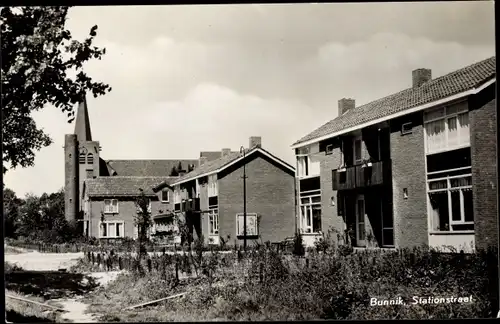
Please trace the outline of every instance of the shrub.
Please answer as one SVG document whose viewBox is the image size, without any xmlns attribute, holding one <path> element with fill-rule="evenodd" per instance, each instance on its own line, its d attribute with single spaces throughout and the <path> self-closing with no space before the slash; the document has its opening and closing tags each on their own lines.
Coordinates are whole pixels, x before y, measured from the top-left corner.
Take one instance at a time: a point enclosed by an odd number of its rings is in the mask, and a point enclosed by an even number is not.
<svg viewBox="0 0 500 324">
<path fill-rule="evenodd" d="M 302 236 L 299 232 L 295 233 L 293 250 L 292 254 L 298 256 L 304 256 L 305 254 L 305 249 Z"/>
</svg>

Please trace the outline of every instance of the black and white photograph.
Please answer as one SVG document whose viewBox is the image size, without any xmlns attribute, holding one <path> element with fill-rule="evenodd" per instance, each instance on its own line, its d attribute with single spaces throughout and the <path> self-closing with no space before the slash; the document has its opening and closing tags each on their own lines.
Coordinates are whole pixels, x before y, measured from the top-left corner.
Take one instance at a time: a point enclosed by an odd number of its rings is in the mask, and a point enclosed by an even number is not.
<svg viewBox="0 0 500 324">
<path fill-rule="evenodd" d="M 5 316 L 7 323 L 59 322 L 70 323 L 129 322 L 162 322 L 465 319 L 500 318 L 498 136 L 494 1 L 378 2 L 198 4 L 3 6 L 0 10 Z"/>
</svg>

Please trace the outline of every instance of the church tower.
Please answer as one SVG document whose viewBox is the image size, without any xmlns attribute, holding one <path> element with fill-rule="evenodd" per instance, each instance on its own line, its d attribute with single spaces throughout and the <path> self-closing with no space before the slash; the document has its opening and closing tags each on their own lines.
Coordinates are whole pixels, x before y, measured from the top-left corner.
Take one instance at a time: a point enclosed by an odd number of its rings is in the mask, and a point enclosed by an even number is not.
<svg viewBox="0 0 500 324">
<path fill-rule="evenodd" d="M 98 141 L 93 141 L 92 139 L 90 123 L 86 99 L 85 98 L 79 103 L 76 117 L 74 134 L 67 134 L 65 137 L 65 206 L 66 218 L 68 221 L 81 220 L 83 217 L 82 207 L 83 209 L 82 196 L 84 180 L 93 178 L 99 176 L 99 154 L 100 146 Z"/>
</svg>

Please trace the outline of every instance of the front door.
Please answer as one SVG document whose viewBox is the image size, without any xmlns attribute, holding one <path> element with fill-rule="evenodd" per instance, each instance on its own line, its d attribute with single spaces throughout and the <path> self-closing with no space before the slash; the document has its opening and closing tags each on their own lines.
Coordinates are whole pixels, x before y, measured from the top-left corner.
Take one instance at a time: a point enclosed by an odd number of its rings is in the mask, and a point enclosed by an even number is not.
<svg viewBox="0 0 500 324">
<path fill-rule="evenodd" d="M 364 196 L 359 194 L 356 200 L 356 240 L 357 246 L 364 246 L 366 245 L 365 236 L 365 204 Z"/>
</svg>

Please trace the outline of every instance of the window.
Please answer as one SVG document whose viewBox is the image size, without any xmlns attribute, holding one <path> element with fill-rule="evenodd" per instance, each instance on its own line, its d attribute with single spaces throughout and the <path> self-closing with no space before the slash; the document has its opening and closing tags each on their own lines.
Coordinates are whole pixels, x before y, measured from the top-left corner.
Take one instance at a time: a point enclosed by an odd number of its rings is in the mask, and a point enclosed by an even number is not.
<svg viewBox="0 0 500 324">
<path fill-rule="evenodd" d="M 174 204 L 180 204 L 181 202 L 181 195 L 180 186 L 178 185 L 176 185 L 174 189 Z"/>
<path fill-rule="evenodd" d="M 148 213 L 151 213 L 152 208 L 152 204 L 150 199 L 148 199 Z M 136 207 L 137 213 L 141 213 L 142 211 L 141 207 L 137 204 L 136 203 Z"/>
<path fill-rule="evenodd" d="M 298 177 L 319 176 L 320 174 L 320 162 L 315 155 L 319 153 L 319 142 L 308 147 L 297 150 L 297 173 Z"/>
<path fill-rule="evenodd" d="M 326 146 L 325 153 L 327 155 L 329 155 L 333 153 L 333 144 L 330 144 Z"/>
<path fill-rule="evenodd" d="M 402 123 L 401 134 L 404 135 L 412 133 L 412 124 L 411 122 L 408 122 L 403 124 Z"/>
<path fill-rule="evenodd" d="M 300 209 L 299 228 L 302 233 L 317 233 L 321 231 L 321 194 L 320 190 L 312 190 L 314 191 L 300 192 L 300 203 L 299 207 Z"/>
<path fill-rule="evenodd" d="M 86 162 L 86 157 L 85 153 L 80 153 L 79 158 L 79 163 L 81 164 L 85 164 Z"/>
<path fill-rule="evenodd" d="M 104 202 L 104 212 L 105 214 L 114 213 L 118 213 L 118 200 L 116 199 L 105 199 Z"/>
<path fill-rule="evenodd" d="M 209 227 L 209 235 L 218 235 L 219 233 L 219 224 L 218 209 L 216 208 L 212 209 L 210 209 L 208 213 Z"/>
<path fill-rule="evenodd" d="M 168 189 L 163 189 L 161 192 L 161 201 L 164 203 L 168 203 L 169 201 L 169 193 Z"/>
<path fill-rule="evenodd" d="M 213 174 L 215 175 L 210 175 L 208 178 L 208 196 L 211 197 L 218 196 L 217 176 L 217 175 L 218 174 Z"/>
<path fill-rule="evenodd" d="M 257 236 L 258 234 L 258 225 L 257 214 L 255 213 L 246 213 L 246 220 L 247 224 L 246 229 L 246 235 L 249 236 Z M 237 225 L 237 230 L 236 228 L 237 236 L 244 236 L 244 215 L 245 214 L 241 213 L 236 215 Z"/>
<path fill-rule="evenodd" d="M 100 223 L 100 238 L 120 238 L 124 237 L 124 222 L 122 221 L 106 221 Z"/>
<path fill-rule="evenodd" d="M 358 136 L 353 139 L 353 156 L 354 164 L 357 165 L 362 163 L 362 140 L 361 136 Z"/>
<path fill-rule="evenodd" d="M 424 113 L 424 120 L 426 139 L 426 153 L 429 154 L 470 146 L 469 119 L 468 111 L 466 105 L 453 105 L 453 106 L 437 108 Z"/>
<path fill-rule="evenodd" d="M 92 153 L 88 153 L 87 156 L 87 164 L 93 164 L 94 162 L 93 155 Z"/>
<path fill-rule="evenodd" d="M 316 157 L 306 156 L 297 156 L 297 171 L 298 177 L 319 176 L 320 174 L 320 162 Z"/>
<path fill-rule="evenodd" d="M 472 204 L 472 179 L 470 167 L 457 169 L 440 171 L 428 173 L 428 191 L 430 203 L 430 214 L 433 231 L 449 231 L 470 230 L 474 230 L 474 220 Z"/>
</svg>

